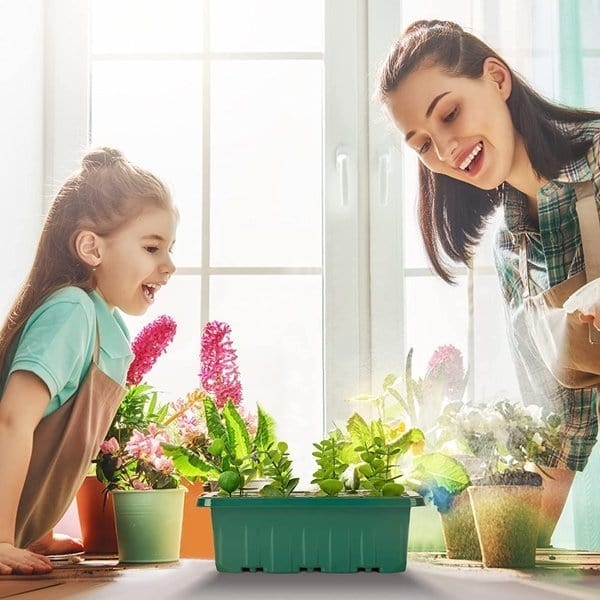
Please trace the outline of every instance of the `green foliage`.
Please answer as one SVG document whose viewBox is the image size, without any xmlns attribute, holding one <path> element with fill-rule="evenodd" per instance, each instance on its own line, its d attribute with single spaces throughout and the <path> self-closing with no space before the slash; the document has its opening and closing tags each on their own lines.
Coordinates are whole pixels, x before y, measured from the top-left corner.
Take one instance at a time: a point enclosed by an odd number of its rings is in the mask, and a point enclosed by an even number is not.
<svg viewBox="0 0 600 600">
<path fill-rule="evenodd" d="M 288 447 L 285 442 L 280 442 L 276 445 L 271 444 L 266 450 L 258 450 L 259 460 L 262 466 L 262 472 L 273 481 L 261 489 L 260 494 L 264 496 L 289 496 L 299 483 L 299 479 L 292 477 L 292 464 L 289 458 Z"/>
<path fill-rule="evenodd" d="M 342 451 L 343 447 L 349 444 L 343 443 L 334 433 L 327 438 L 318 443 L 313 444 L 317 450 L 312 453 L 319 467 L 313 474 L 313 479 L 310 483 L 317 483 L 322 491 L 328 495 L 333 496 L 337 495 L 344 487 L 344 483 L 342 477 L 348 466 L 342 458 Z"/>
<path fill-rule="evenodd" d="M 401 475 L 393 473 L 398 455 L 402 452 L 401 448 L 387 443 L 384 437 L 377 435 L 372 437 L 370 443 L 358 446 L 354 449 L 359 453 L 362 462 L 357 468 L 360 478 L 360 484 L 362 488 L 369 491 L 370 495 L 379 496 L 400 496 L 404 491 L 404 486 L 395 482 Z"/>
</svg>

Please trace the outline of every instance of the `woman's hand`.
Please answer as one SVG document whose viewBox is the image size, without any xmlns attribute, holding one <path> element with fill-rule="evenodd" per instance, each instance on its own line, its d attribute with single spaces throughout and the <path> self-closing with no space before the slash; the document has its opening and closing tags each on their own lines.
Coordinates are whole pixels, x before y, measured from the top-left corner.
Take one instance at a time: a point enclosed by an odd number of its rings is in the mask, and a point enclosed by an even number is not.
<svg viewBox="0 0 600 600">
<path fill-rule="evenodd" d="M 0 575 L 21 574 L 27 575 L 49 573 L 52 569 L 52 565 L 49 559 L 45 556 L 34 553 L 23 549 L 17 548 L 11 544 L 6 542 L 0 542 Z"/>
</svg>

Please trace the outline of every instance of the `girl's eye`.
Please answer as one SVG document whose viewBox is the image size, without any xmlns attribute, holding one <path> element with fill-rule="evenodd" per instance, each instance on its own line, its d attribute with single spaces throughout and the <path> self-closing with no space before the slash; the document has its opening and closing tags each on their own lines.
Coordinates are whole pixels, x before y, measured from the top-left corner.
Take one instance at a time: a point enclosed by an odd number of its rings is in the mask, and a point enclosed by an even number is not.
<svg viewBox="0 0 600 600">
<path fill-rule="evenodd" d="M 418 152 L 419 154 L 423 154 L 427 152 L 431 145 L 431 141 L 429 140 L 423 144 L 419 149 Z"/>
<path fill-rule="evenodd" d="M 158 252 L 159 248 L 155 246 L 148 246 L 144 248 L 148 253 L 153 254 L 157 252 Z"/>
<path fill-rule="evenodd" d="M 444 119 L 445 122 L 449 122 L 453 121 L 456 117 L 458 112 L 458 108 L 454 108 Z"/>
</svg>

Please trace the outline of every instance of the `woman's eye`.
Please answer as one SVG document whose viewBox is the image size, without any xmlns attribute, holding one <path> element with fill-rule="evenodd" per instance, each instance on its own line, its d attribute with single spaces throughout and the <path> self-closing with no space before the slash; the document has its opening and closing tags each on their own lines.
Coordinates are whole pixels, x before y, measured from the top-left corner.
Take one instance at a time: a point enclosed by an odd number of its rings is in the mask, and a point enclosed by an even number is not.
<svg viewBox="0 0 600 600">
<path fill-rule="evenodd" d="M 423 154 L 426 152 L 427 152 L 431 145 L 431 141 L 429 140 L 423 144 L 419 149 L 418 152 L 419 154 Z"/>
<path fill-rule="evenodd" d="M 145 250 L 150 253 L 153 254 L 157 252 L 158 252 L 159 248 L 155 246 L 148 246 L 144 248 L 146 249 Z"/>
<path fill-rule="evenodd" d="M 445 122 L 449 122 L 453 121 L 456 117 L 458 112 L 458 109 L 456 108 L 450 112 L 444 119 Z"/>
</svg>

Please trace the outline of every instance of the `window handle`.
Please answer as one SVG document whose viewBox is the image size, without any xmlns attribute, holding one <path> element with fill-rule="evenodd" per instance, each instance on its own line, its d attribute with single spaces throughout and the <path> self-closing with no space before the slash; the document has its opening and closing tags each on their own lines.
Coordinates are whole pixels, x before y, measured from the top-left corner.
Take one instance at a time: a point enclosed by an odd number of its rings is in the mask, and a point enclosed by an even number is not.
<svg viewBox="0 0 600 600">
<path fill-rule="evenodd" d="M 390 155 L 388 151 L 379 156 L 378 164 L 379 172 L 379 200 L 380 206 L 388 206 L 389 200 L 389 183 L 390 161 Z"/>
<path fill-rule="evenodd" d="M 348 169 L 349 157 L 347 151 L 344 147 L 339 147 L 336 151 L 336 168 L 338 173 L 340 194 L 340 203 L 342 207 L 348 206 L 348 190 L 349 186 L 348 177 Z"/>
</svg>

